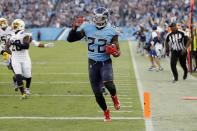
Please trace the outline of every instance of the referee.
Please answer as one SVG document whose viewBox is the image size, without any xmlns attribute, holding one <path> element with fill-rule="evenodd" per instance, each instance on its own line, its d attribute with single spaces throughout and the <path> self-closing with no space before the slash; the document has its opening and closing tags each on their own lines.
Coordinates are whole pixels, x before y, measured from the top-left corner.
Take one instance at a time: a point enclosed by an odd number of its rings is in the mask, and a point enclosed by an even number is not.
<svg viewBox="0 0 197 131">
<path fill-rule="evenodd" d="M 171 23 L 169 26 L 171 30 L 171 32 L 167 34 L 165 42 L 166 54 L 168 57 L 169 55 L 169 45 L 170 43 L 171 51 L 171 59 L 170 64 L 172 73 L 174 78 L 172 82 L 174 83 L 178 81 L 178 74 L 176 66 L 179 59 L 180 64 L 184 71 L 183 79 L 185 80 L 187 77 L 188 70 L 186 65 L 187 49 L 190 46 L 191 40 L 184 32 L 178 29 L 177 28 L 176 23 Z"/>
</svg>

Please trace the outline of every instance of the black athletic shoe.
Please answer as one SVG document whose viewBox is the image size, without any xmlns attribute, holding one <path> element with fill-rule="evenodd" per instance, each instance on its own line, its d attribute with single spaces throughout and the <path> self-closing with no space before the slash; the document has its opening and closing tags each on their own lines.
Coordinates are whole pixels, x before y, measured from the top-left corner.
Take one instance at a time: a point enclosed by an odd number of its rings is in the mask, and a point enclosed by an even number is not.
<svg viewBox="0 0 197 131">
<path fill-rule="evenodd" d="M 187 78 L 187 73 L 188 72 L 184 73 L 183 78 L 183 80 L 186 80 Z"/>
</svg>

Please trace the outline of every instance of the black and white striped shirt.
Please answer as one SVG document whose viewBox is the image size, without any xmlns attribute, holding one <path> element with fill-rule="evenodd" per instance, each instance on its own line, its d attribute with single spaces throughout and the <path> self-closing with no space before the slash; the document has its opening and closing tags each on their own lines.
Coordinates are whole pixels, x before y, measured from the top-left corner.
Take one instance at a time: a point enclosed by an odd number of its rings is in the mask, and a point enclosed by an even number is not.
<svg viewBox="0 0 197 131">
<path fill-rule="evenodd" d="M 170 43 L 171 45 L 171 49 L 173 50 L 180 51 L 184 49 L 185 47 L 186 49 L 186 45 L 187 37 L 183 31 L 179 30 L 175 31 L 177 32 L 171 32 L 167 34 L 166 38 L 166 42 Z"/>
</svg>

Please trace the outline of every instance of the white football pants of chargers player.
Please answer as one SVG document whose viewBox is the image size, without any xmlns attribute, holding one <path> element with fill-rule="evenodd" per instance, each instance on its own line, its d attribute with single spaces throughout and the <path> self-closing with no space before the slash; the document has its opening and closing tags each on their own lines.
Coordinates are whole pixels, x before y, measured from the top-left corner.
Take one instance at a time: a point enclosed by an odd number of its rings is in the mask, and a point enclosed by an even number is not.
<svg viewBox="0 0 197 131">
<path fill-rule="evenodd" d="M 17 74 L 23 74 L 25 78 L 30 78 L 32 75 L 31 71 L 32 67 L 31 60 L 29 54 L 28 49 L 22 49 L 16 45 L 11 45 L 11 49 L 12 53 L 11 61 L 14 73 Z M 25 36 L 29 35 L 29 37 L 31 37 L 31 33 L 27 33 L 23 31 L 21 31 L 16 35 L 12 37 L 11 38 L 10 43 L 15 42 L 17 42 L 21 44 L 26 44 L 22 42 L 24 41 L 23 40 Z"/>
</svg>

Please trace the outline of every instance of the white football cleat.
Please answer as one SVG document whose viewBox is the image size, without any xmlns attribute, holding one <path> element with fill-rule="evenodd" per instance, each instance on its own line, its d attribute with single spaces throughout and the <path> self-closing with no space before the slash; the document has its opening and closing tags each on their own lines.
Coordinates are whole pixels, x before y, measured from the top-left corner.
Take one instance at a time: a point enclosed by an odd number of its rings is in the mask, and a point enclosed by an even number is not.
<svg viewBox="0 0 197 131">
<path fill-rule="evenodd" d="M 30 91 L 27 89 L 25 90 L 26 94 L 26 95 L 30 95 Z"/>
</svg>

